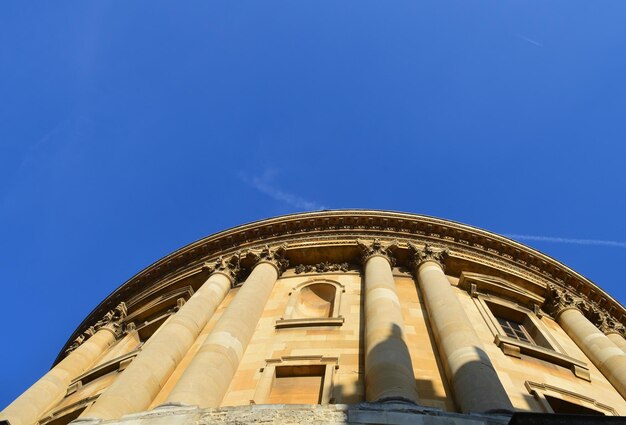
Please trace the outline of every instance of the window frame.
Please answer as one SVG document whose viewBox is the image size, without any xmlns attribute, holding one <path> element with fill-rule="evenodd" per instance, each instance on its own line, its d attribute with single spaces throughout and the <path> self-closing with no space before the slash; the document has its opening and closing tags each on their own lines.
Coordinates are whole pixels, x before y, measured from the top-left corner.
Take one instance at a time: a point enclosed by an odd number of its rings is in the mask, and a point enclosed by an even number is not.
<svg viewBox="0 0 626 425">
<path fill-rule="evenodd" d="M 573 392 L 569 390 L 543 383 L 539 383 L 531 381 L 525 381 L 525 388 L 540 404 L 546 413 L 555 413 L 546 396 L 548 396 L 586 408 L 600 412 L 608 416 L 618 416 L 617 411 L 611 407 L 589 397 Z"/>
<path fill-rule="evenodd" d="M 276 368 L 283 366 L 299 367 L 300 366 L 324 366 L 324 374 L 322 378 L 322 393 L 319 404 L 324 405 L 333 403 L 332 393 L 333 389 L 335 372 L 338 367 L 338 357 L 329 357 L 318 355 L 320 356 L 288 356 L 272 359 L 266 359 L 266 366 L 260 369 L 261 375 L 254 394 L 250 404 L 267 404 L 276 375 Z"/>
<path fill-rule="evenodd" d="M 525 355 L 555 364 L 570 369 L 575 376 L 586 381 L 591 381 L 589 368 L 587 363 L 569 356 L 542 322 L 537 296 L 501 278 L 463 272 L 459 281 L 459 288 L 467 290 L 489 329 L 494 337 L 494 342 L 502 351 L 506 355 L 521 359 Z M 488 304 L 492 304 L 503 311 L 509 310 L 511 315 L 523 316 L 535 329 L 545 341 L 543 345 L 532 342 L 526 342 L 508 336 L 501 327 L 494 312 Z M 533 307 L 532 311 L 520 303 Z"/>
</svg>

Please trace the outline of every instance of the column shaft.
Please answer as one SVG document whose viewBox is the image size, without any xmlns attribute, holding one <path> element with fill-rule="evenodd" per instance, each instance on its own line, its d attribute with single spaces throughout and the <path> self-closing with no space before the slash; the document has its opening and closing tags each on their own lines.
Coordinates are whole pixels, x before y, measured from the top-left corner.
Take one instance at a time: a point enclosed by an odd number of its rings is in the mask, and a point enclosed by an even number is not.
<svg viewBox="0 0 626 425">
<path fill-rule="evenodd" d="M 11 425 L 32 425 L 47 411 L 65 397 L 69 383 L 89 369 L 97 360 L 116 340 L 116 333 L 107 326 L 101 328 L 92 336 L 85 341 L 21 395 L 0 414 L 0 419 L 8 420 Z"/>
<path fill-rule="evenodd" d="M 125 414 L 137 412 L 147 409 L 207 323 L 228 292 L 231 286 L 231 278 L 222 272 L 212 273 L 208 279 L 180 309 L 142 348 L 140 353 L 118 378 L 97 400 L 95 404 L 81 415 L 88 418 L 115 419 Z"/>
<path fill-rule="evenodd" d="M 440 264 L 434 261 L 424 261 L 418 267 L 417 274 L 419 286 L 424 299 L 433 332 L 448 381 L 453 389 L 456 402 L 462 412 L 512 411 L 513 407 L 499 378 L 481 342 L 448 280 Z"/>
<path fill-rule="evenodd" d="M 365 263 L 365 367 L 366 399 L 371 402 L 384 400 L 399 399 L 417 403 L 418 399 L 416 388 L 416 383 L 409 351 L 404 338 L 404 326 L 400 302 L 397 295 L 394 279 L 389 261 L 381 255 L 375 255 L 368 258 Z"/>
<path fill-rule="evenodd" d="M 626 339 L 624 339 L 624 337 L 617 333 L 611 333 L 607 334 L 607 336 L 611 341 L 623 351 L 626 352 Z"/>
<path fill-rule="evenodd" d="M 212 331 L 204 342 L 195 356 L 168 397 L 166 403 L 179 403 L 204 407 L 218 407 L 225 394 L 236 371 L 261 316 L 272 289 L 278 277 L 278 268 L 270 262 L 261 261 L 254 268 L 250 275 L 218 321 Z"/>
<path fill-rule="evenodd" d="M 576 308 L 569 308 L 564 310 L 558 315 L 557 320 L 561 326 L 594 364 L 604 375 L 625 399 L 626 397 L 626 354 L 614 343 L 595 326 Z"/>
</svg>

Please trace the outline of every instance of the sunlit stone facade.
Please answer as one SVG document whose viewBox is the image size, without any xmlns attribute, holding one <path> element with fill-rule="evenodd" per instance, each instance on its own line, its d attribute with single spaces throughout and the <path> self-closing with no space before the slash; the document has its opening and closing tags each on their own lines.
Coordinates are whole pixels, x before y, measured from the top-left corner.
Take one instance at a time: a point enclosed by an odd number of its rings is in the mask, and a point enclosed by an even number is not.
<svg viewBox="0 0 626 425">
<path fill-rule="evenodd" d="M 625 309 L 592 282 L 550 257 L 496 234 L 454 222 L 411 214 L 354 210 L 296 214 L 243 225 L 194 242 L 141 271 L 110 295 L 85 319 L 66 344 L 52 369 L 0 414 L 13 425 L 63 425 L 70 422 L 135 424 L 282 423 L 360 423 L 507 424 L 515 412 L 626 415 Z"/>
</svg>

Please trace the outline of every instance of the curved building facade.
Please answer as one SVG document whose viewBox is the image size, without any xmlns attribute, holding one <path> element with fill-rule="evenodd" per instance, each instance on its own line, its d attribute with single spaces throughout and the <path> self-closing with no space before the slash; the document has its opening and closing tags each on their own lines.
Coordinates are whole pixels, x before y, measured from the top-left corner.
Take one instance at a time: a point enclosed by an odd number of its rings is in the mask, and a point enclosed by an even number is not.
<svg viewBox="0 0 626 425">
<path fill-rule="evenodd" d="M 447 220 L 394 212 L 347 210 L 295 214 L 243 225 L 199 240 L 168 255 L 131 278 L 97 306 L 72 335 L 50 371 L 1 412 L 0 418 L 14 425 L 64 425 L 69 423 L 188 424 L 265 422 L 269 423 L 486 424 L 522 423 L 524 413 L 626 416 L 626 312 L 623 306 L 588 279 L 546 255 L 497 234 Z"/>
</svg>

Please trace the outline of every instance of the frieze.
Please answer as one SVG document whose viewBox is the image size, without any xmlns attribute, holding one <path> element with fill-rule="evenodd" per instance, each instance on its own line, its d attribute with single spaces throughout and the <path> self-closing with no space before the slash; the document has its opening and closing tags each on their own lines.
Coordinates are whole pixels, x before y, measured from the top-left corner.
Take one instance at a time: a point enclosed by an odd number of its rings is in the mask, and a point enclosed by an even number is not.
<svg viewBox="0 0 626 425">
<path fill-rule="evenodd" d="M 340 271 L 345 272 L 349 271 L 349 263 L 346 262 L 338 264 L 338 263 L 323 262 L 313 265 L 307 265 L 301 264 L 295 267 L 295 274 L 310 273 L 320 273 L 333 272 Z"/>
<path fill-rule="evenodd" d="M 156 262 L 130 279 L 100 304 L 75 332 L 68 345 L 88 328 L 98 312 L 140 293 L 149 285 L 195 267 L 200 267 L 206 259 L 231 253 L 238 249 L 252 249 L 262 241 L 272 245 L 295 239 L 315 240 L 318 235 L 329 234 L 333 237 L 351 239 L 358 237 L 410 239 L 417 242 L 415 237 L 427 239 L 421 242 L 440 243 L 453 249 L 454 255 L 472 261 L 489 259 L 489 264 L 514 270 L 514 274 L 528 279 L 532 282 L 553 282 L 577 291 L 597 290 L 598 304 L 605 309 L 615 308 L 619 313 L 614 313 L 618 318 L 626 320 L 626 312 L 621 305 L 582 276 L 554 260 L 523 245 L 500 236 L 461 224 L 431 217 L 389 212 L 349 210 L 345 211 L 315 212 L 269 219 L 262 222 L 243 225 L 199 240 Z M 498 254 L 488 251 L 485 247 L 497 248 Z M 539 271 L 529 269 L 531 265 L 539 268 Z"/>
</svg>

